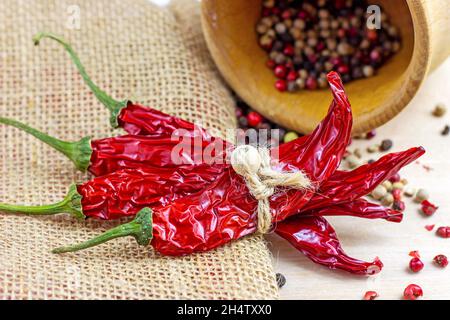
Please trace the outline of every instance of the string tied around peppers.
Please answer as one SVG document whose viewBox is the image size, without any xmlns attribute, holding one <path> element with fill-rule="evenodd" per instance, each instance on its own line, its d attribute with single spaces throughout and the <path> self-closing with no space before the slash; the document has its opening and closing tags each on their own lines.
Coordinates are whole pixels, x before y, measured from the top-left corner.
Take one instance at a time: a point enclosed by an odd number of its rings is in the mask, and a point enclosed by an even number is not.
<svg viewBox="0 0 450 320">
<path fill-rule="evenodd" d="M 258 201 L 257 211 L 258 225 L 258 232 L 263 233 L 269 232 L 272 222 L 272 215 L 270 211 L 269 199 L 274 193 L 276 187 L 290 187 L 298 189 L 306 189 L 311 187 L 311 183 L 307 176 L 302 171 L 288 172 L 279 172 L 274 170 L 271 166 L 271 159 L 269 149 L 262 147 L 257 148 L 251 145 L 240 145 L 231 153 L 231 164 L 235 172 L 243 177 L 250 192 Z"/>
</svg>

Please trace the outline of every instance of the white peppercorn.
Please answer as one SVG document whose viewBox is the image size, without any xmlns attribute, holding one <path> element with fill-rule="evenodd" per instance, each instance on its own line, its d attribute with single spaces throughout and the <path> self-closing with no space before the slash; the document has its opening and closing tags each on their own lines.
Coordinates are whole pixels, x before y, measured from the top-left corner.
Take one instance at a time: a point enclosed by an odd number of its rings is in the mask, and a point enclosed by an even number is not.
<svg viewBox="0 0 450 320">
<path fill-rule="evenodd" d="M 356 157 L 355 155 L 351 154 L 346 159 L 347 166 L 351 169 L 353 169 L 360 166 L 362 164 L 361 160 Z"/>
<path fill-rule="evenodd" d="M 306 82 L 304 78 L 297 78 L 296 81 L 297 85 L 300 89 L 304 89 L 306 85 Z"/>
<path fill-rule="evenodd" d="M 415 189 L 411 187 L 407 187 L 406 189 L 405 187 L 404 194 L 407 197 L 413 197 L 416 191 Z"/>
<path fill-rule="evenodd" d="M 372 145 L 368 147 L 367 148 L 367 152 L 372 153 L 377 152 L 379 149 L 379 145 L 377 144 L 373 144 L 375 145 Z"/>
<path fill-rule="evenodd" d="M 381 204 L 384 206 L 389 206 L 393 204 L 394 200 L 394 198 L 392 194 L 391 193 L 387 193 L 381 200 Z"/>
<path fill-rule="evenodd" d="M 405 185 L 401 182 L 396 182 L 392 184 L 393 189 L 398 189 L 403 190 L 404 186 Z"/>
<path fill-rule="evenodd" d="M 365 77 L 370 77 L 374 75 L 374 69 L 373 67 L 369 65 L 365 65 L 362 70 L 363 70 L 363 73 Z"/>
<path fill-rule="evenodd" d="M 425 200 L 428 200 L 429 196 L 428 192 L 427 191 L 423 189 L 419 189 L 416 194 L 414 198 L 414 202 L 419 203 L 420 203 Z"/>
<path fill-rule="evenodd" d="M 281 22 L 280 22 L 275 25 L 275 31 L 279 34 L 285 33 L 287 28 L 285 24 Z"/>
<path fill-rule="evenodd" d="M 306 25 L 304 20 L 300 19 L 295 19 L 293 23 L 293 25 L 294 27 L 299 29 L 302 30 L 304 29 Z"/>
<path fill-rule="evenodd" d="M 389 192 L 393 190 L 393 184 L 388 180 L 384 181 L 382 184 L 386 189 Z"/>
<path fill-rule="evenodd" d="M 257 33 L 261 34 L 265 34 L 268 30 L 271 27 L 263 23 L 258 23 L 256 27 L 256 29 Z"/>
<path fill-rule="evenodd" d="M 379 185 L 372 191 L 371 195 L 375 200 L 379 200 L 384 197 L 387 193 L 387 191 L 385 187 L 381 185 Z"/>
</svg>

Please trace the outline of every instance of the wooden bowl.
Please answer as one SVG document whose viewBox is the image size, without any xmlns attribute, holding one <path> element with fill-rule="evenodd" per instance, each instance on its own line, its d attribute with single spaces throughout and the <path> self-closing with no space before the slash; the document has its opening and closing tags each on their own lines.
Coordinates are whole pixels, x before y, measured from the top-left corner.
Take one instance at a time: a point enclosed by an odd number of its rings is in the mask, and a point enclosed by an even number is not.
<svg viewBox="0 0 450 320">
<path fill-rule="evenodd" d="M 268 118 L 288 128 L 304 133 L 310 132 L 324 116 L 330 104 L 331 96 L 329 90 L 302 91 L 298 93 L 280 93 L 274 87 L 275 76 L 265 65 L 267 54 L 259 47 L 255 27 L 261 11 L 261 0 L 202 0 L 202 21 L 204 33 L 211 54 L 226 81 L 244 101 Z M 378 0 L 369 4 L 379 4 L 399 29 L 402 37 L 402 49 L 377 71 L 376 76 L 346 83 L 346 90 L 353 107 L 354 117 L 354 133 L 366 132 L 388 121 L 404 108 L 412 98 L 428 73 L 445 59 L 450 53 L 450 0 Z"/>
</svg>

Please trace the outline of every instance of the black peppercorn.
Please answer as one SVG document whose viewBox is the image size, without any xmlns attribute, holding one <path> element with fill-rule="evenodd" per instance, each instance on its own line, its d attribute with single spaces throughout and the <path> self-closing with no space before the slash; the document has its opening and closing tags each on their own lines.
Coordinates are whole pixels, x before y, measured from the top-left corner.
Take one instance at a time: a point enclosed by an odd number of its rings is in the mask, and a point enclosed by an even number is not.
<svg viewBox="0 0 450 320">
<path fill-rule="evenodd" d="M 241 128 L 244 128 L 248 126 L 248 121 L 246 117 L 244 116 L 240 116 L 242 117 L 239 117 L 238 121 Z"/>
<path fill-rule="evenodd" d="M 380 145 L 380 151 L 387 151 L 392 148 L 393 144 L 393 141 L 389 139 L 386 139 L 382 141 Z"/>
<path fill-rule="evenodd" d="M 276 275 L 276 279 L 278 287 L 278 288 L 282 288 L 286 283 L 286 279 L 284 275 L 280 273 L 277 273 Z"/>
</svg>

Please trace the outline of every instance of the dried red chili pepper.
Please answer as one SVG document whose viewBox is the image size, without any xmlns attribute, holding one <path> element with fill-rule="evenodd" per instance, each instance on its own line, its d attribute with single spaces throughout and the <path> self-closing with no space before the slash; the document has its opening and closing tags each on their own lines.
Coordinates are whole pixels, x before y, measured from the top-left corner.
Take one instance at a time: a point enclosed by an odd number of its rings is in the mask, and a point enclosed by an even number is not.
<svg viewBox="0 0 450 320">
<path fill-rule="evenodd" d="M 357 195 L 363 196 L 368 193 L 362 190 L 371 189 L 378 180 L 383 180 L 423 153 L 423 149 L 418 148 L 386 158 L 360 170 L 345 173 L 336 171 L 350 138 L 351 124 L 351 110 L 338 75 L 332 72 L 328 77 L 334 96 L 328 115 L 311 135 L 285 145 L 292 147 L 280 147 L 280 161 L 276 168 L 280 170 L 291 170 L 297 168 L 303 170 L 313 183 L 313 188 L 305 190 L 288 189 L 270 196 L 271 211 L 277 232 L 290 241 L 293 245 L 315 261 L 333 268 L 339 268 L 359 274 L 371 274 L 379 271 L 383 264 L 377 259 L 371 263 L 360 261 L 346 256 L 336 238 L 334 231 L 322 217 L 315 216 L 320 212 L 307 209 L 311 198 L 320 197 L 328 200 L 322 202 L 323 206 L 316 199 L 311 209 L 321 210 L 326 215 L 336 214 L 341 215 L 345 207 L 350 208 L 350 215 L 365 217 L 381 217 L 386 218 L 398 217 L 397 213 L 378 209 L 372 204 L 361 201 Z M 257 200 L 250 194 L 244 179 L 228 167 L 215 177 L 214 181 L 195 193 L 179 197 L 167 204 L 160 201 L 152 206 L 154 210 L 153 217 L 149 217 L 148 210 L 142 211 L 135 220 L 147 218 L 146 225 L 150 224 L 152 218 L 153 234 L 148 234 L 147 238 L 153 236 L 152 245 L 160 253 L 168 255 L 179 255 L 211 249 L 256 231 L 257 219 L 256 212 Z M 347 198 L 335 196 L 335 201 L 329 201 L 323 188 L 330 179 L 332 188 L 338 188 L 337 180 L 343 177 L 347 181 L 354 184 L 356 196 L 353 194 Z M 141 189 L 132 187 L 130 192 L 119 192 L 124 198 L 123 206 L 114 216 L 126 215 L 131 211 L 139 211 L 139 206 L 146 207 L 150 201 L 136 197 L 134 192 Z M 57 250 L 57 252 L 74 251 L 104 242 L 109 238 L 130 235 L 129 228 L 136 230 L 137 222 L 133 221 L 131 227 L 127 225 L 122 233 L 115 231 L 83 244 Z M 104 192 L 95 200 L 95 189 L 92 194 L 84 197 L 78 197 L 81 210 L 85 210 L 83 200 L 96 203 L 91 209 L 101 213 L 106 199 L 117 196 L 112 192 Z M 67 206 L 70 200 L 56 208 L 50 207 L 51 213 L 68 212 Z M 314 242 L 315 234 L 322 239 L 329 239 L 329 247 L 326 241 L 319 243 Z M 297 237 L 305 232 L 314 235 L 310 238 Z M 368 185 L 359 185 L 360 181 L 369 181 Z M 337 206 L 326 210 L 329 205 Z M 289 216 L 296 216 L 285 221 Z M 357 199 L 356 204 L 350 204 Z"/>
<path fill-rule="evenodd" d="M 221 172 L 226 164 L 226 152 L 232 145 L 219 138 L 212 137 L 208 140 L 195 139 L 195 131 L 200 133 L 199 129 L 192 131 L 180 131 L 180 136 L 172 136 L 164 134 L 155 134 L 151 136 L 129 135 L 93 140 L 89 137 L 85 137 L 78 141 L 72 142 L 57 139 L 15 120 L 0 117 L 0 123 L 10 125 L 20 129 L 32 135 L 67 156 L 79 170 L 83 171 L 87 170 L 96 176 L 104 175 L 122 169 L 149 167 L 159 168 L 164 167 L 191 167 L 195 164 L 203 165 L 204 170 L 198 170 L 197 173 L 212 176 Z M 210 147 L 211 151 L 208 155 L 208 159 L 203 159 L 205 147 Z M 193 138 L 196 148 L 192 148 L 190 139 L 186 144 L 183 140 L 187 138 Z M 214 162 L 214 166 L 204 166 L 210 162 Z M 176 150 L 177 158 L 172 156 Z"/>
<path fill-rule="evenodd" d="M 205 140 L 209 140 L 211 136 L 206 130 L 196 131 L 195 125 L 190 122 L 166 114 L 157 110 L 134 103 L 129 100 L 118 101 L 109 96 L 94 83 L 87 74 L 85 69 L 81 63 L 79 58 L 71 46 L 59 36 L 49 33 L 38 33 L 33 39 L 35 46 L 39 44 L 42 38 L 48 38 L 54 40 L 63 46 L 70 56 L 88 87 L 90 88 L 98 100 L 109 110 L 111 115 L 110 122 L 113 127 L 122 127 L 127 133 L 135 135 L 158 135 L 179 129 L 184 129 L 191 132 L 200 133 Z"/>
<path fill-rule="evenodd" d="M 321 185 L 320 189 L 306 206 L 305 209 L 314 209 L 318 206 L 323 206 L 323 204 L 332 205 L 349 202 L 353 201 L 370 193 L 377 185 L 381 183 L 390 175 L 397 172 L 403 167 L 412 162 L 419 157 L 425 152 L 423 148 L 419 147 L 400 152 L 388 154 L 376 161 L 359 167 L 352 171 L 335 171 L 334 174 Z"/>
<path fill-rule="evenodd" d="M 396 211 L 378 204 L 371 203 L 363 199 L 358 199 L 352 202 L 340 204 L 327 207 L 320 209 L 314 209 L 310 211 L 307 211 L 309 215 L 318 216 L 351 216 L 370 219 L 384 219 L 388 221 L 397 222 L 401 222 L 403 217 L 403 212 Z"/>
<path fill-rule="evenodd" d="M 129 169 L 120 170 L 104 176 L 98 177 L 77 186 L 73 185 L 69 188 L 69 192 L 63 200 L 54 204 L 43 206 L 25 206 L 0 204 L 0 211 L 11 212 L 20 212 L 32 215 L 50 215 L 60 213 L 69 213 L 79 218 L 90 217 L 102 219 L 116 219 L 127 216 L 133 216 L 144 207 L 156 207 L 168 205 L 175 200 L 203 189 L 216 179 L 217 174 L 208 173 L 207 168 L 204 174 L 197 174 L 205 170 L 201 166 L 187 172 L 182 168 L 177 169 L 169 168 L 151 168 Z"/>
<path fill-rule="evenodd" d="M 374 274 L 379 272 L 383 265 L 377 257 L 373 262 L 366 262 L 352 258 L 346 255 L 342 248 L 334 230 L 328 222 L 323 217 L 311 217 L 299 215 L 290 218 L 278 224 L 276 229 L 276 233 L 288 241 L 295 247 L 316 263 L 322 264 L 332 269 L 339 268 L 357 274 Z"/>
</svg>

